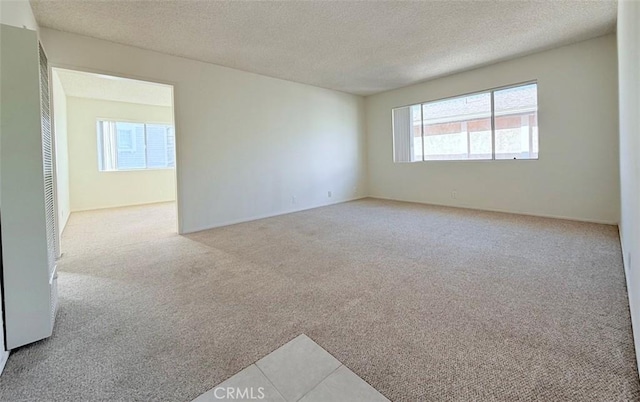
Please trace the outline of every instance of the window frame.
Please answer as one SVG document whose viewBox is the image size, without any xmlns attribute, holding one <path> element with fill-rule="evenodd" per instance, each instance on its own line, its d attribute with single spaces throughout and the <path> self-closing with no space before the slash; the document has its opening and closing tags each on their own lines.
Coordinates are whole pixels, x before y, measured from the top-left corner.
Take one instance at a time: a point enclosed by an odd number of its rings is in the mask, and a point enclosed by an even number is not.
<svg viewBox="0 0 640 402">
<path fill-rule="evenodd" d="M 162 170 L 175 170 L 176 159 L 175 140 L 175 125 L 173 122 L 149 121 L 144 121 L 128 119 L 114 118 L 106 118 L 96 117 L 96 131 L 95 135 L 97 152 L 98 173 L 105 173 L 130 172 Z M 99 127 L 101 122 L 139 124 L 143 125 L 145 157 L 145 168 L 134 168 L 107 170 L 102 170 L 103 162 L 103 154 L 102 145 L 100 141 L 100 134 Z M 171 127 L 174 133 L 174 166 L 170 167 L 147 167 L 147 125 L 159 125 Z M 117 151 L 115 157 L 117 167 L 118 158 Z"/>
<path fill-rule="evenodd" d="M 534 84 L 536 85 L 536 115 L 539 115 L 539 98 L 538 94 L 539 84 L 537 79 L 533 79 L 527 81 L 479 90 L 456 95 L 437 98 L 421 102 L 392 107 L 391 111 L 392 131 L 392 143 L 395 137 L 393 130 L 393 114 L 395 109 L 416 106 L 420 105 L 422 146 L 422 160 L 418 160 L 403 162 L 397 162 L 393 160 L 394 164 L 412 163 L 453 162 L 490 162 L 513 161 L 536 161 L 540 160 L 540 138 L 539 134 L 540 130 L 540 123 L 538 117 L 536 117 L 538 130 L 538 154 L 536 158 L 504 158 L 496 159 L 495 144 L 495 109 L 494 92 Z M 465 158 L 467 159 L 434 159 L 424 160 L 424 112 L 423 108 L 425 104 L 435 103 L 442 101 L 468 97 L 470 96 L 483 94 L 485 93 L 490 94 L 490 102 L 491 108 L 490 112 L 492 149 L 491 158 L 481 159 Z"/>
</svg>

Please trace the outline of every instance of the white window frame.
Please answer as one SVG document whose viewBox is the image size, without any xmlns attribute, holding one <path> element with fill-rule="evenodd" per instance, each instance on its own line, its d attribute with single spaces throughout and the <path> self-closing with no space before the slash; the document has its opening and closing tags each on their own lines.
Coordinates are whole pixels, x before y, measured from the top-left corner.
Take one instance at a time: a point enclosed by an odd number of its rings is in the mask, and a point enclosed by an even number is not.
<svg viewBox="0 0 640 402">
<path fill-rule="evenodd" d="M 506 161 L 536 161 L 540 159 L 539 152 L 540 147 L 539 126 L 539 119 L 537 124 L 538 130 L 538 150 L 537 157 L 533 158 L 517 158 L 513 159 L 502 158 L 496 159 L 495 126 L 495 120 L 496 116 L 494 100 L 494 92 L 502 90 L 535 84 L 537 89 L 539 88 L 537 79 L 528 81 L 471 92 L 453 96 L 449 96 L 392 108 L 391 112 L 393 121 L 394 110 L 409 107 L 420 106 L 421 122 L 420 130 L 422 139 L 422 160 L 413 160 L 414 156 L 413 154 L 410 161 L 395 161 L 395 149 L 394 152 L 394 163 L 410 163 L 423 162 L 427 163 L 440 162 L 483 162 Z M 425 160 L 424 137 L 424 123 L 423 106 L 429 104 L 447 100 L 451 100 L 476 95 L 485 94 L 490 93 L 491 108 L 490 113 L 491 125 L 491 158 L 477 159 L 470 158 L 466 159 L 429 159 Z M 523 109 L 519 112 L 531 112 L 535 111 L 539 116 L 539 98 L 536 91 L 536 108 Z M 513 110 L 508 113 L 498 113 L 498 117 L 506 115 L 513 114 Z M 392 122 L 392 137 L 395 141 L 394 127 Z M 474 116 L 478 118 L 483 116 Z"/>
<path fill-rule="evenodd" d="M 133 171 L 173 170 L 175 169 L 175 126 L 173 123 L 161 122 L 144 122 L 135 120 L 107 118 L 96 118 L 97 159 L 98 165 L 98 171 L 101 173 L 107 173 Z M 116 123 L 124 123 L 139 124 L 143 125 L 144 138 L 145 168 L 131 168 L 123 169 L 117 168 L 118 164 L 118 152 L 117 135 L 114 136 L 116 143 L 115 163 L 116 169 L 103 169 L 104 162 L 103 157 L 103 145 L 100 140 L 101 135 L 100 126 L 102 122 Z M 147 125 L 158 125 L 170 127 L 174 133 L 174 166 L 162 167 L 148 167 L 146 148 L 147 148 Z M 130 150 L 135 151 L 136 147 L 135 141 L 132 141 L 133 146 Z M 168 157 L 165 155 L 165 161 L 168 162 Z M 165 136 L 165 146 L 167 139 Z"/>
</svg>

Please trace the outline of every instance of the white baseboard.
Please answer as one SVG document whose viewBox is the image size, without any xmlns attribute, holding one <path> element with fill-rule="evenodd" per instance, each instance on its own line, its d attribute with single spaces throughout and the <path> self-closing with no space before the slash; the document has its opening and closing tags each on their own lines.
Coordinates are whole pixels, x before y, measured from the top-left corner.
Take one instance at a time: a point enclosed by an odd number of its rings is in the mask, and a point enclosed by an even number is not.
<svg viewBox="0 0 640 402">
<path fill-rule="evenodd" d="M 168 203 L 175 203 L 177 199 L 173 198 L 175 199 L 152 201 L 139 203 L 125 204 L 120 204 L 108 206 L 100 206 L 96 207 L 75 209 L 71 209 L 70 213 L 80 212 L 101 211 L 99 210 L 115 209 L 131 207 L 145 206 L 150 205 Z"/>
<path fill-rule="evenodd" d="M 296 209 L 278 212 L 267 214 L 257 215 L 246 218 L 237 219 L 200 227 L 195 227 L 180 233 L 181 235 L 185 234 L 189 234 L 212 229 L 227 226 L 263 219 L 309 210 L 322 207 L 344 203 L 370 197 L 366 196 L 357 196 L 355 197 L 341 200 L 335 202 L 318 204 Z"/>
<path fill-rule="evenodd" d="M 1 375 L 8 359 L 10 351 L 3 351 L 1 352 L 0 353 L 0 375 Z"/>
<path fill-rule="evenodd" d="M 426 205 L 430 205 L 454 208 L 466 209 L 480 211 L 494 212 L 539 217 L 575 221 L 611 225 L 618 225 L 618 222 L 584 218 L 562 216 L 558 215 L 544 214 L 498 209 L 478 207 L 467 205 L 457 205 L 411 200 L 406 199 L 390 198 L 381 196 L 371 195 L 364 198 L 370 198 L 391 201 L 405 202 Z"/>
<path fill-rule="evenodd" d="M 626 287 L 629 305 L 632 333 L 634 339 L 636 363 L 636 367 L 640 368 L 640 335 L 637 329 L 637 322 L 634 322 L 635 308 L 633 301 L 634 299 L 634 290 L 631 285 L 630 278 L 631 261 L 629 261 L 630 256 L 625 249 L 625 244 L 622 231 L 619 224 L 618 225 L 622 256 L 624 273 L 625 275 Z"/>
<path fill-rule="evenodd" d="M 618 229 L 621 246 L 623 265 L 627 285 L 628 289 L 630 284 L 629 279 L 629 271 L 628 266 L 629 262 L 626 254 L 625 247 L 625 243 L 623 238 L 623 234 L 620 225 L 618 225 Z"/>
</svg>

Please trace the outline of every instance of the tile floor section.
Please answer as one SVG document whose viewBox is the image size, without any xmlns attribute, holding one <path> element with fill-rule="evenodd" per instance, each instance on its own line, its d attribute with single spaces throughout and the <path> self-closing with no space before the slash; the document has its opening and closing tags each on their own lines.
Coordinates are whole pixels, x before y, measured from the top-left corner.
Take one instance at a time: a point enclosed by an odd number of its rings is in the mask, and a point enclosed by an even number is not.
<svg viewBox="0 0 640 402">
<path fill-rule="evenodd" d="M 319 402 L 330 401 L 368 402 L 389 401 L 385 397 L 341 363 L 307 336 L 302 334 L 197 398 L 192 402 L 237 401 Z"/>
</svg>

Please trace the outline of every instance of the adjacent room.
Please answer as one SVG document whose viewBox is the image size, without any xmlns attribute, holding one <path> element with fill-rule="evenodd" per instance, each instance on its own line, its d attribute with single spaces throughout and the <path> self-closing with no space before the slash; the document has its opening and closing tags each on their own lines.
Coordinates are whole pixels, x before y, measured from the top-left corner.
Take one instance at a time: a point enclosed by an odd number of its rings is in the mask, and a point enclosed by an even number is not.
<svg viewBox="0 0 640 402">
<path fill-rule="evenodd" d="M 59 232 L 61 236 L 70 219 L 86 242 L 86 234 L 98 232 L 101 228 L 113 233 L 115 221 L 105 226 L 107 222 L 97 225 L 95 219 L 110 213 L 128 214 L 128 220 L 118 223 L 135 228 L 137 220 L 144 219 L 148 212 L 160 206 L 167 211 L 165 221 L 177 232 L 175 208 L 176 192 L 175 165 L 175 137 L 172 86 L 101 74 L 95 74 L 58 68 L 52 68 L 52 105 L 55 134 L 56 188 Z M 65 242 L 63 237 L 59 242 L 62 253 L 76 244 Z M 103 246 L 108 246 L 110 241 L 102 238 Z"/>
<path fill-rule="evenodd" d="M 363 401 L 639 401 L 640 285 L 635 266 L 640 236 L 640 2 L 631 0 L 571 1 L 344 2 L 126 1 L 17 0 L 0 2 L 0 220 L 1 300 L 0 401 Z"/>
</svg>

